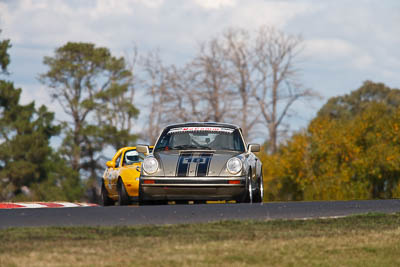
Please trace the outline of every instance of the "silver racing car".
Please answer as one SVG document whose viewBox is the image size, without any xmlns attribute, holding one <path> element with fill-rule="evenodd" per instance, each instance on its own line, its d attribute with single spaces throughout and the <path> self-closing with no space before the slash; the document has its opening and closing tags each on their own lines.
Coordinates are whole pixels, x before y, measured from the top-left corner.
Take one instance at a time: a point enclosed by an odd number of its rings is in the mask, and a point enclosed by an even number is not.
<svg viewBox="0 0 400 267">
<path fill-rule="evenodd" d="M 260 161 L 252 152 L 260 152 L 260 144 L 245 144 L 240 127 L 231 124 L 219 123 L 198 123 L 187 123 L 170 125 L 163 130 L 154 147 L 153 153 L 146 157 L 143 162 L 139 182 L 139 200 L 141 204 L 170 201 L 182 202 L 193 201 L 197 203 L 204 203 L 208 200 L 234 200 L 247 203 L 262 202 L 263 198 L 263 188 L 262 165 Z M 137 151 L 148 154 L 149 150 L 148 146 L 137 146 Z"/>
</svg>

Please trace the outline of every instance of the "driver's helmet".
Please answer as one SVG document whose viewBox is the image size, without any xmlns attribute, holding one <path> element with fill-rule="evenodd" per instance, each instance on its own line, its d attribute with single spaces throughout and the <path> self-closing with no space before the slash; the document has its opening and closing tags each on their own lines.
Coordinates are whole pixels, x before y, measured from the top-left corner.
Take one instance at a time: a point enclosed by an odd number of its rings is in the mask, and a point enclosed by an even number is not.
<svg viewBox="0 0 400 267">
<path fill-rule="evenodd" d="M 125 153 L 125 161 L 127 165 L 132 164 L 140 161 L 139 157 L 139 153 L 137 151 L 133 150 L 131 151 L 129 151 Z"/>
</svg>

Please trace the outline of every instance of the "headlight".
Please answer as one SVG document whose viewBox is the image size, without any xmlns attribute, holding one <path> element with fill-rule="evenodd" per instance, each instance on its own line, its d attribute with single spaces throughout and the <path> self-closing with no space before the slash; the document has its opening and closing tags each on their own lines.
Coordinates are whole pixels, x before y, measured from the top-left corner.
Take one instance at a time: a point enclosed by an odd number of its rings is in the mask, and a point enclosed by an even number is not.
<svg viewBox="0 0 400 267">
<path fill-rule="evenodd" d="M 158 167 L 159 165 L 157 160 L 153 157 L 147 157 L 149 158 L 145 158 L 142 164 L 143 168 L 143 169 L 146 173 L 151 174 L 155 173 L 158 169 Z"/>
<path fill-rule="evenodd" d="M 230 159 L 229 159 L 227 163 L 227 168 L 228 172 L 232 174 L 236 174 L 241 171 L 242 167 L 242 161 L 239 159 L 235 157 Z"/>
</svg>

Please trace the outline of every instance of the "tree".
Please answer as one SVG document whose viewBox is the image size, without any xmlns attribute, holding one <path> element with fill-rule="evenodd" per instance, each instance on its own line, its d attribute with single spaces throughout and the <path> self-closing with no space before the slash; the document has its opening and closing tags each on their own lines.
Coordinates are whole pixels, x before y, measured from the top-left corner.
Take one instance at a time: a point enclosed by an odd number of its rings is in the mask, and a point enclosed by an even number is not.
<svg viewBox="0 0 400 267">
<path fill-rule="evenodd" d="M 332 137 L 325 137 L 323 141 L 328 143 L 319 147 L 326 147 L 330 154 L 336 154 L 335 158 L 328 160 L 340 166 L 341 177 L 345 177 L 342 173 L 346 170 L 349 181 L 353 183 L 357 182 L 363 184 L 368 197 L 373 198 L 387 198 L 397 194 L 400 177 L 400 170 L 397 159 L 400 155 L 398 135 L 398 126 L 400 107 L 400 90 L 390 88 L 383 84 L 366 81 L 360 88 L 347 95 L 331 98 L 319 111 L 315 122 L 325 120 L 335 124 Z M 326 145 L 337 140 L 341 142 L 336 147 L 342 151 Z"/>
<path fill-rule="evenodd" d="M 326 104 L 320 109 L 317 116 L 320 117 L 326 116 L 335 119 L 348 118 L 354 117 L 360 114 L 373 103 L 383 103 L 391 110 L 398 108 L 400 105 L 400 90 L 396 89 L 392 89 L 381 83 L 375 83 L 371 81 L 365 81 L 360 88 L 346 95 L 330 98 Z"/>
<path fill-rule="evenodd" d="M 139 111 L 133 106 L 132 74 L 123 58 L 115 58 L 106 47 L 97 47 L 90 43 L 78 43 L 68 42 L 67 44 L 55 50 L 55 55 L 51 57 L 45 57 L 43 63 L 48 66 L 49 70 L 40 76 L 40 81 L 51 88 L 51 97 L 56 100 L 71 119 L 71 121 L 65 121 L 64 133 L 65 137 L 62 146 L 63 155 L 67 158 L 74 171 L 81 172 L 86 171 L 93 191 L 97 186 L 97 171 L 103 168 L 99 165 L 102 158 L 102 151 L 110 144 L 116 149 L 134 142 L 137 136 L 132 133 L 132 120 L 136 119 Z"/>
<path fill-rule="evenodd" d="M 316 96 L 314 92 L 303 87 L 300 81 L 296 61 L 301 49 L 301 39 L 296 36 L 288 35 L 273 28 L 262 26 L 255 34 L 240 28 L 231 28 L 216 37 L 201 43 L 198 53 L 182 68 L 171 66 L 165 67 L 158 58 L 151 64 L 147 64 L 147 70 L 151 70 L 152 84 L 148 86 L 149 94 L 158 99 L 156 108 L 151 112 L 163 110 L 164 121 L 187 121 L 191 120 L 227 122 L 232 122 L 240 125 L 246 139 L 253 135 L 258 125 L 263 125 L 267 132 L 262 135 L 269 140 L 268 150 L 272 153 L 276 152 L 280 132 L 285 131 L 285 121 L 290 114 L 292 106 L 296 101 Z M 159 83 L 155 84 L 156 79 Z"/>
<path fill-rule="evenodd" d="M 238 28 L 230 28 L 224 32 L 221 38 L 223 43 L 224 57 L 228 65 L 232 89 L 235 88 L 236 94 L 240 100 L 238 106 L 241 107 L 238 115 L 243 134 L 246 140 L 250 139 L 250 135 L 254 130 L 255 126 L 260 122 L 260 112 L 253 107 L 257 105 L 254 98 L 256 92 L 256 88 L 254 83 L 257 74 L 256 63 L 257 57 L 253 48 L 252 43 L 251 34 L 246 30 Z"/>
<path fill-rule="evenodd" d="M 293 135 L 287 142 L 280 145 L 276 154 L 262 154 L 261 158 L 264 164 L 264 174 L 266 185 L 266 197 L 271 200 L 288 200 L 293 199 L 316 200 L 334 200 L 392 198 L 400 195 L 400 104 L 397 100 L 400 90 L 390 88 L 381 83 L 365 82 L 360 88 L 347 95 L 331 98 L 321 109 L 304 132 Z"/>
<path fill-rule="evenodd" d="M 36 110 L 34 102 L 24 105 L 19 104 L 21 89 L 16 89 L 11 81 L 0 80 L 0 200 L 10 200 L 16 198 L 23 198 L 33 200 L 42 200 L 50 198 L 57 199 L 77 199 L 80 195 L 80 183 L 75 183 L 73 189 L 65 187 L 65 185 L 74 183 L 74 176 L 72 172 L 56 158 L 59 156 L 54 152 L 50 146 L 50 138 L 58 134 L 60 130 L 59 126 L 53 124 L 54 114 L 47 111 L 45 105 Z M 2 71 L 6 74 L 7 67 L 10 62 L 10 58 L 7 51 L 11 46 L 9 40 L 0 41 L 0 59 Z M 44 195 L 40 191 L 46 192 Z M 57 192 L 57 195 L 51 194 Z"/>
<path fill-rule="evenodd" d="M 197 96 L 197 102 L 192 104 L 203 107 L 201 121 L 208 121 L 222 122 L 227 121 L 233 121 L 233 116 L 235 93 L 231 88 L 231 84 L 228 66 L 222 45 L 219 39 L 211 39 L 210 41 L 202 44 L 199 52 L 190 65 L 190 68 L 193 74 L 193 84 L 190 92 Z"/>
<path fill-rule="evenodd" d="M 170 94 L 170 90 L 168 90 L 168 80 L 171 75 L 163 64 L 157 51 L 153 51 L 141 60 L 145 78 L 144 86 L 146 94 L 150 99 L 148 116 L 146 121 L 146 125 L 142 134 L 145 139 L 151 144 L 155 144 L 157 138 L 162 130 L 169 122 L 173 120 L 173 116 L 179 116 L 186 113 L 173 111 L 176 102 L 178 110 L 182 106 L 180 100 L 181 94 L 176 94 L 180 97 L 175 98 Z"/>
<path fill-rule="evenodd" d="M 301 50 L 301 38 L 296 36 L 286 34 L 272 27 L 268 27 L 262 26 L 258 31 L 255 40 L 255 66 L 257 73 L 254 80 L 255 92 L 255 97 L 259 106 L 265 125 L 268 130 L 269 138 L 269 150 L 273 155 L 277 150 L 279 128 L 281 129 L 284 121 L 288 117 L 291 107 L 298 100 L 316 96 L 315 93 L 308 89 L 304 88 L 299 79 L 299 71 L 296 64 L 296 61 Z"/>
<path fill-rule="evenodd" d="M 11 48 L 10 39 L 0 40 L 0 66 L 3 73 L 7 73 L 7 66 L 9 65 L 10 61 L 10 57 L 8 53 L 8 49 Z M 1 34 L 1 29 L 0 32 Z"/>
</svg>

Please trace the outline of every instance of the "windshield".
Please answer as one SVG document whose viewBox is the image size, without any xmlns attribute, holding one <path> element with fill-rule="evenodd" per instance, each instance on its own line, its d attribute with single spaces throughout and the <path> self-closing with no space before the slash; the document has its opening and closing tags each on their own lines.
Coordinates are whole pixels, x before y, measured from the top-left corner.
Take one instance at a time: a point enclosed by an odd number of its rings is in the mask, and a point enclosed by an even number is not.
<svg viewBox="0 0 400 267">
<path fill-rule="evenodd" d="M 229 128 L 217 127 L 180 127 L 176 128 L 171 128 L 161 136 L 156 146 L 155 151 L 196 149 L 215 150 L 228 150 L 244 152 L 245 150 L 244 143 L 238 130 Z"/>
</svg>

